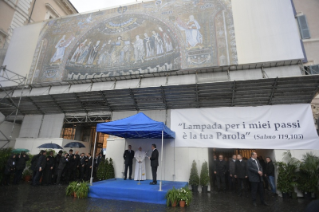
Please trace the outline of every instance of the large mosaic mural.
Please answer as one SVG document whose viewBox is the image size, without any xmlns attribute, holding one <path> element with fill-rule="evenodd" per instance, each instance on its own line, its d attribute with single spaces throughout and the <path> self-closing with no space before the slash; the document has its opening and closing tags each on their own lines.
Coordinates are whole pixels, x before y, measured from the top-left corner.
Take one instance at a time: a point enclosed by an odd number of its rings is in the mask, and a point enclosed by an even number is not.
<svg viewBox="0 0 319 212">
<path fill-rule="evenodd" d="M 128 6 L 122 6 L 117 8 L 48 21 L 45 25 L 40 34 L 30 72 L 30 79 L 33 83 L 42 82 L 51 82 L 65 80 L 77 80 L 104 77 L 140 74 L 171 71 L 185 69 L 192 69 L 237 64 L 237 54 L 231 4 L 230 0 L 157 0 Z"/>
</svg>

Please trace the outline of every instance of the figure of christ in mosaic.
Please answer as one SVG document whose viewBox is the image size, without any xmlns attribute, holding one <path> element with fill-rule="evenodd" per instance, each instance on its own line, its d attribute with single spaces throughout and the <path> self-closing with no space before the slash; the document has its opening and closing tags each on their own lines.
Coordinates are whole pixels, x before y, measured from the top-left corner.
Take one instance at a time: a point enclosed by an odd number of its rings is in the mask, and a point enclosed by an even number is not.
<svg viewBox="0 0 319 212">
<path fill-rule="evenodd" d="M 144 62 L 144 59 L 143 59 L 145 55 L 144 46 L 143 40 L 141 39 L 140 38 L 138 34 L 136 37 L 136 41 L 133 43 L 134 49 L 135 62 L 133 63 L 137 63 L 139 61 Z"/>
<path fill-rule="evenodd" d="M 203 38 L 201 32 L 200 33 L 200 28 L 201 28 L 199 24 L 195 19 L 193 15 L 191 15 L 189 16 L 189 20 L 185 25 L 185 23 L 178 19 L 176 22 L 176 24 L 180 30 L 185 32 L 186 42 L 187 43 L 189 47 L 194 47 L 198 44 L 200 44 L 203 42 Z"/>
</svg>

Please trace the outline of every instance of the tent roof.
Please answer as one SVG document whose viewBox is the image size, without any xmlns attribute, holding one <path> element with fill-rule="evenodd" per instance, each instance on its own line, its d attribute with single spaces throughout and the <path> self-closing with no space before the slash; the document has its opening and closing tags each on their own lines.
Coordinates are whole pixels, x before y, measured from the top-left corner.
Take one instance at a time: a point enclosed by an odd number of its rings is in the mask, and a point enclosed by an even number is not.
<svg viewBox="0 0 319 212">
<path fill-rule="evenodd" d="M 164 133 L 164 138 L 175 138 L 175 132 L 171 131 L 163 122 L 154 121 L 143 113 L 141 112 L 137 114 L 123 119 L 110 122 L 97 124 L 96 131 L 111 135 L 114 135 L 119 137 L 133 139 L 133 138 L 146 139 L 151 139 L 162 138 L 162 130 Z"/>
</svg>

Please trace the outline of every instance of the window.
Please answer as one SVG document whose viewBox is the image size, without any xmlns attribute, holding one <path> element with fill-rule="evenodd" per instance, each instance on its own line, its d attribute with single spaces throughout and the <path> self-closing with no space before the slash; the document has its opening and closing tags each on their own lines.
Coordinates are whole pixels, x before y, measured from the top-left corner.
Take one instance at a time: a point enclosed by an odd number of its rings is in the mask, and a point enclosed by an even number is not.
<svg viewBox="0 0 319 212">
<path fill-rule="evenodd" d="M 319 74 L 319 65 L 312 65 L 311 67 L 310 65 L 308 69 L 311 75 L 315 74 Z"/>
<path fill-rule="evenodd" d="M 311 38 L 310 35 L 310 33 L 306 17 L 305 15 L 300 15 L 302 16 L 297 16 L 297 18 L 299 26 L 300 32 L 302 39 L 307 39 Z"/>
<path fill-rule="evenodd" d="M 62 131 L 62 138 L 66 139 L 73 140 L 75 135 L 76 129 L 77 128 L 63 128 Z"/>
</svg>

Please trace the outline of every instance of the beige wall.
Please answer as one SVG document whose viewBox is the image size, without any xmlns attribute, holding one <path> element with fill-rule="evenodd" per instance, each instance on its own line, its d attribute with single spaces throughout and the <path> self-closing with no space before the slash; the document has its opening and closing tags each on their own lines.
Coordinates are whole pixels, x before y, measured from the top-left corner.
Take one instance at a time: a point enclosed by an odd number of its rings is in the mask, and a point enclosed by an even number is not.
<svg viewBox="0 0 319 212">
<path fill-rule="evenodd" d="M 31 18 L 33 22 L 37 22 L 42 21 L 46 19 L 46 15 L 48 12 L 54 15 L 56 15 L 53 13 L 58 13 L 58 17 L 62 17 L 68 15 L 65 11 L 69 12 L 69 10 L 67 8 L 61 9 L 61 7 L 57 4 L 55 0 L 37 0 L 35 6 L 34 5 L 34 10 Z M 50 5 L 55 11 L 53 12 L 49 9 L 46 6 L 46 4 Z M 32 8 L 31 6 L 29 13 L 31 12 Z M 33 1 L 31 4 L 32 6 L 34 2 L 34 0 Z"/>
<path fill-rule="evenodd" d="M 307 57 L 309 66 L 310 65 L 315 64 L 319 64 L 319 14 L 318 10 L 319 6 L 319 1 L 317 0 L 294 0 L 295 7 L 296 9 L 297 15 L 305 15 L 307 19 L 308 24 L 310 31 L 311 38 L 303 40 Z"/>
<path fill-rule="evenodd" d="M 10 27 L 14 12 L 14 9 L 13 9 L 4 2 L 2 1 L 0 1 L 0 31 L 2 31 L 8 34 L 8 31 L 9 27 Z M 6 38 L 6 35 L 0 32 L 0 48 L 4 47 L 4 43 Z"/>
</svg>

